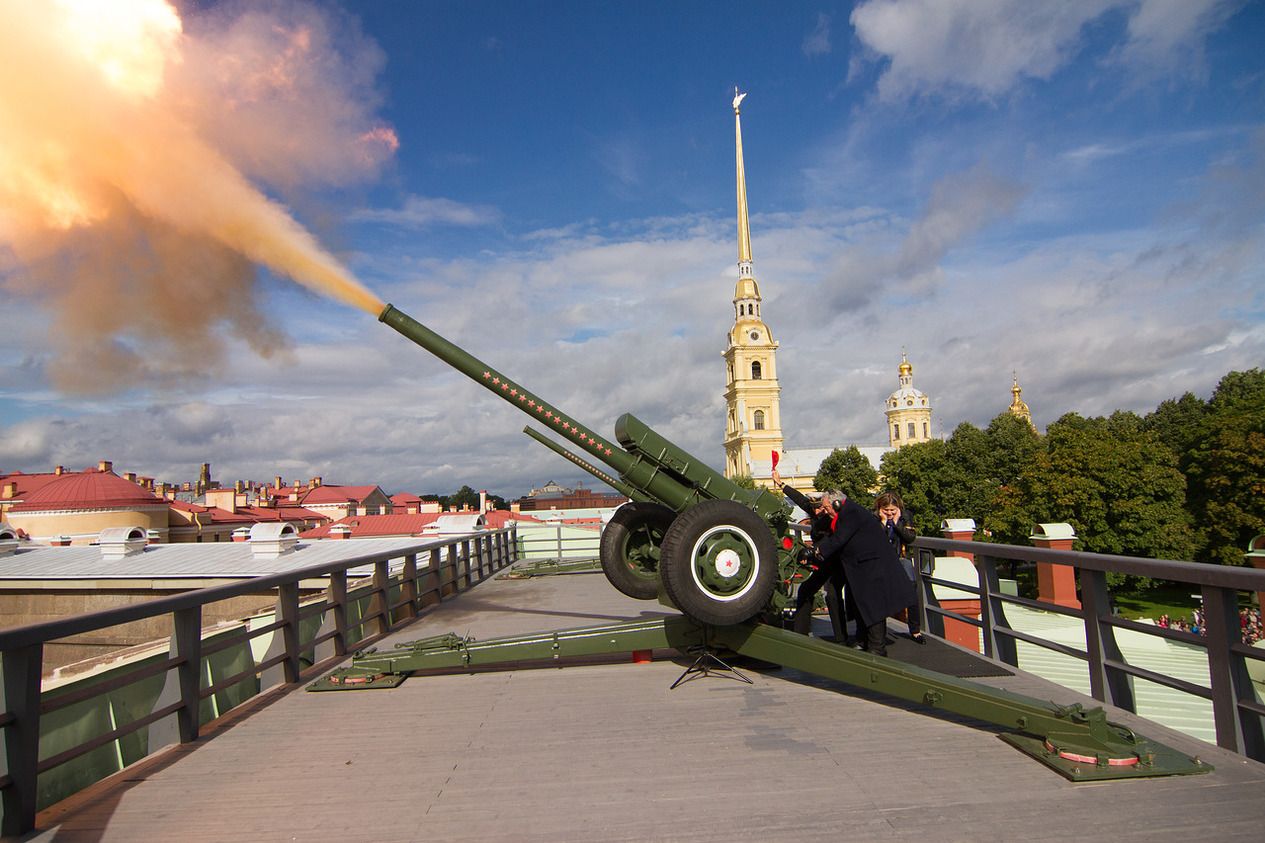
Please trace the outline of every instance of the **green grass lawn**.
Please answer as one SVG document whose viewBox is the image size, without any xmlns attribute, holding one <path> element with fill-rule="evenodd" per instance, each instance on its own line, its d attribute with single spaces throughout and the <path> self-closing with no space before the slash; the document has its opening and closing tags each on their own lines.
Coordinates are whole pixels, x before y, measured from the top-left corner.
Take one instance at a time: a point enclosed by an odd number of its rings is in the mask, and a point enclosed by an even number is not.
<svg viewBox="0 0 1265 843">
<path fill-rule="evenodd" d="M 1161 615 L 1166 614 L 1174 620 L 1181 617 L 1190 617 L 1195 609 L 1200 607 L 1200 599 L 1191 595 L 1197 594 L 1197 587 L 1189 585 L 1169 585 L 1161 584 L 1154 588 L 1140 592 L 1122 592 L 1113 594 L 1120 616 L 1129 619 L 1149 618 L 1156 621 Z"/>
<path fill-rule="evenodd" d="M 1199 608 L 1198 587 L 1190 584 L 1174 584 L 1159 582 L 1153 588 L 1142 591 L 1113 590 L 1112 595 L 1121 617 L 1135 620 L 1144 618 L 1156 620 L 1165 613 L 1173 620 L 1183 617 L 1190 618 L 1195 609 Z M 1017 575 L 1019 594 L 1037 600 L 1036 572 L 1022 571 Z M 1252 608 L 1250 594 L 1241 594 L 1240 608 Z"/>
</svg>

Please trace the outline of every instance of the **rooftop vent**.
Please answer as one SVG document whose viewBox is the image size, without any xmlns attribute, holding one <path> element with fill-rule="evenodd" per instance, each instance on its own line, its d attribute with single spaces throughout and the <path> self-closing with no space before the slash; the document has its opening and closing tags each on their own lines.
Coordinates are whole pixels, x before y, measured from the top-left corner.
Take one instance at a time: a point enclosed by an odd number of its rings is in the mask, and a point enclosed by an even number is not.
<svg viewBox="0 0 1265 843">
<path fill-rule="evenodd" d="M 423 532 L 431 534 L 446 535 L 462 535 L 486 530 L 486 522 L 482 513 L 458 513 L 440 515 L 432 524 L 427 526 Z"/>
<path fill-rule="evenodd" d="M 116 559 L 134 555 L 143 552 L 148 540 L 146 530 L 138 526 L 130 527 L 114 527 L 103 529 L 99 536 L 98 542 L 101 549 L 102 557 L 106 559 Z"/>
<path fill-rule="evenodd" d="M 249 540 L 254 557 L 259 558 L 267 558 L 279 556 L 294 550 L 298 542 L 297 532 L 292 524 L 280 522 L 255 523 L 250 529 Z"/>
<path fill-rule="evenodd" d="M 18 538 L 16 530 L 7 523 L 0 521 L 0 556 L 8 555 L 14 552 L 18 545 Z"/>
</svg>

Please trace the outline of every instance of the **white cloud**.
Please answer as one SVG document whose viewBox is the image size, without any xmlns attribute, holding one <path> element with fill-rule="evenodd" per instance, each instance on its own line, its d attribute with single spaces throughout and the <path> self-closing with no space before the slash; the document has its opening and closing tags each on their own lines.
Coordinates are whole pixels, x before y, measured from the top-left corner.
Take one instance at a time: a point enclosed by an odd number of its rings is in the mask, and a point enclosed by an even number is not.
<svg viewBox="0 0 1265 843">
<path fill-rule="evenodd" d="M 399 209 L 366 209 L 353 213 L 350 218 L 357 221 L 382 223 L 412 229 L 443 225 L 473 227 L 495 224 L 500 218 L 500 212 L 493 207 L 460 203 L 446 198 L 410 195 Z"/>
<path fill-rule="evenodd" d="M 1199 73 L 1204 39 L 1243 5 L 1243 0 L 1088 0 L 1075 3 L 1039 3 L 1028 0 L 869 0 L 856 6 L 850 18 L 859 39 L 872 54 L 888 62 L 877 84 L 880 98 L 888 102 L 929 95 L 992 101 L 1005 96 L 1030 79 L 1048 80 L 1087 46 L 1086 27 L 1111 11 L 1129 14 L 1126 39 L 1111 51 L 1111 63 L 1148 76 Z"/>
<path fill-rule="evenodd" d="M 805 37 L 802 46 L 802 52 L 808 56 L 822 55 L 832 52 L 830 18 L 826 13 L 819 13 L 814 29 Z"/>
</svg>

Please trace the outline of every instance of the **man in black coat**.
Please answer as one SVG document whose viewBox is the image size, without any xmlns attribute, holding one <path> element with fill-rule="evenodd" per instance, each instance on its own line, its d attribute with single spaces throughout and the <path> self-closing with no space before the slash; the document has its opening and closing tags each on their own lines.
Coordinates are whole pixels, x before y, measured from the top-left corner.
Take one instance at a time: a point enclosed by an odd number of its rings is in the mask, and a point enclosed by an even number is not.
<svg viewBox="0 0 1265 843">
<path fill-rule="evenodd" d="M 832 614 L 832 619 L 842 631 L 840 641 L 846 638 L 847 616 L 841 596 L 846 581 L 837 553 L 828 558 L 818 557 L 815 570 L 800 584 L 796 596 L 796 608 L 793 619 L 795 632 L 806 635 L 810 633 L 814 597 L 821 587 L 829 582 L 828 601 Z M 815 547 L 833 530 L 834 510 L 826 499 L 815 501 L 790 486 L 782 486 L 785 496 L 811 516 L 810 538 Z"/>
<path fill-rule="evenodd" d="M 833 512 L 831 531 L 815 548 L 823 559 L 829 559 L 837 553 L 846 577 L 848 586 L 865 632 L 858 631 L 858 639 L 863 640 L 869 653 L 886 656 L 886 618 L 916 602 L 916 590 L 901 567 L 898 556 L 879 520 L 866 508 L 836 492 L 823 497 Z M 783 489 L 778 472 L 774 469 L 772 476 L 773 482 Z"/>
</svg>

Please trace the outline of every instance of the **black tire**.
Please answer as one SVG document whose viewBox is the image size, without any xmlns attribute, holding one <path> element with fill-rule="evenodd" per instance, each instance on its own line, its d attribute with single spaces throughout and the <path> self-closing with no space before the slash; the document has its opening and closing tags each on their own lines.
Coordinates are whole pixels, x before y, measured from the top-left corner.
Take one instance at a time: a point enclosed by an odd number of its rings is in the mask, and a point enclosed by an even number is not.
<svg viewBox="0 0 1265 843">
<path fill-rule="evenodd" d="M 661 545 L 666 532 L 677 514 L 667 506 L 651 502 L 631 502 L 618 508 L 603 529 L 600 539 L 599 556 L 603 572 L 614 587 L 622 593 L 635 599 L 652 600 L 658 596 L 658 574 Z"/>
<path fill-rule="evenodd" d="M 659 569 L 665 590 L 675 605 L 686 615 L 702 623 L 720 626 L 742 623 L 757 615 L 765 608 L 777 585 L 779 573 L 777 544 L 771 530 L 755 512 L 734 501 L 714 500 L 701 503 L 680 514 L 668 530 L 662 543 Z"/>
</svg>

